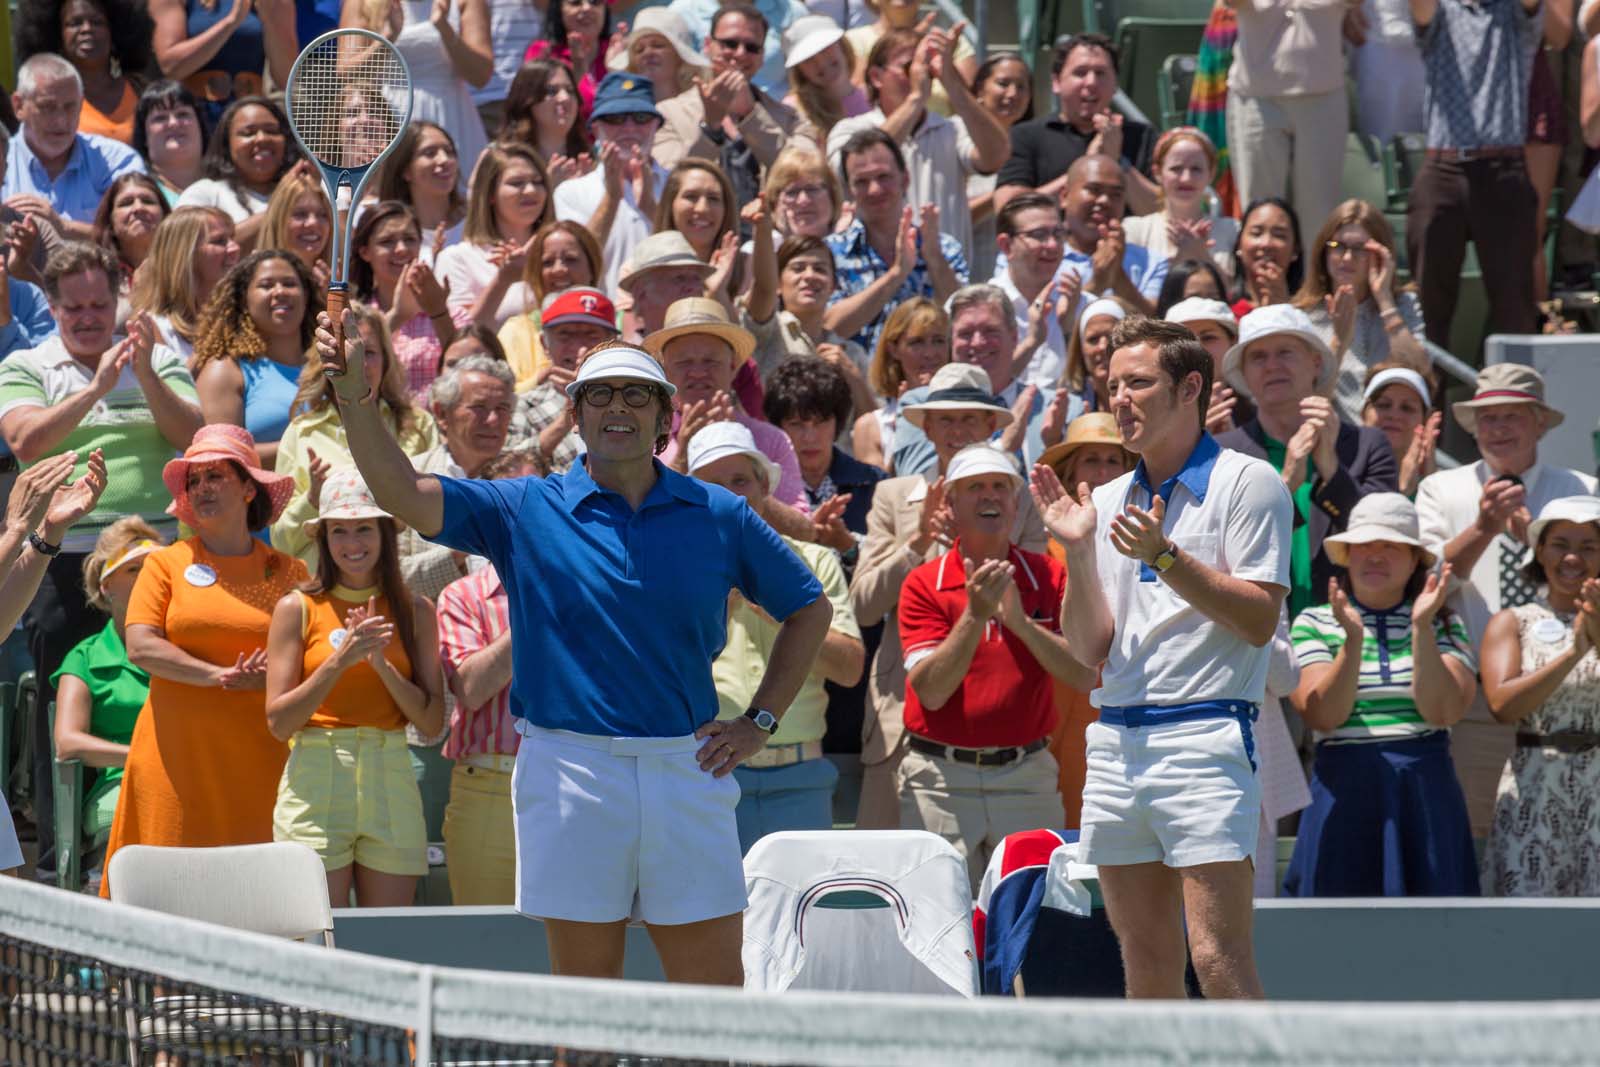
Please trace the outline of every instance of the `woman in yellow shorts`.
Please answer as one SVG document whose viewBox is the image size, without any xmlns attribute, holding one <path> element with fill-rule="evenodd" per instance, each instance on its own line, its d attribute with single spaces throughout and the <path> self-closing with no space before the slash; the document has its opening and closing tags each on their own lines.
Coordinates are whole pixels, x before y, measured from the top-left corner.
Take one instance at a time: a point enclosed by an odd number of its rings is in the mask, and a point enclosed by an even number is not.
<svg viewBox="0 0 1600 1067">
<path fill-rule="evenodd" d="M 315 579 L 277 602 L 269 629 L 266 712 L 269 730 L 290 745 L 273 815 L 275 840 L 299 841 L 317 850 L 324 860 L 332 904 L 346 905 L 353 884 L 359 906 L 402 906 L 412 902 L 416 880 L 427 868 L 424 818 L 419 790 L 410 764 L 405 731 L 408 721 L 429 736 L 441 731 L 444 708 L 434 608 L 426 598 L 409 593 L 399 572 L 395 521 L 379 508 L 353 467 L 332 472 L 322 488 L 320 517 L 304 525 L 319 551 Z"/>
</svg>

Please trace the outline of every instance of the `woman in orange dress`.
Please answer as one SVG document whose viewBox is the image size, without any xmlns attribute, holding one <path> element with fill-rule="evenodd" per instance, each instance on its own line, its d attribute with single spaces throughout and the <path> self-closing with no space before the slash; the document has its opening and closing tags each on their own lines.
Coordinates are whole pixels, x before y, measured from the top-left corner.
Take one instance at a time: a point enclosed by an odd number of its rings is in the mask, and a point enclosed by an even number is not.
<svg viewBox="0 0 1600 1067">
<path fill-rule="evenodd" d="M 1083 414 L 1070 423 L 1063 441 L 1043 451 L 1038 462 L 1053 469 L 1064 485 L 1075 491 L 1082 482 L 1092 490 L 1132 470 L 1136 458 L 1123 448 L 1115 417 L 1107 411 Z M 1085 729 L 1098 718 L 1098 710 L 1091 705 L 1088 693 L 1057 681 L 1053 682 L 1057 722 L 1049 748 L 1058 763 L 1058 781 L 1069 829 L 1078 829 L 1086 771 Z M 1064 548 L 1052 537 L 1047 548 L 1051 556 L 1066 565 Z"/>
<path fill-rule="evenodd" d="M 309 577 L 303 564 L 251 536 L 278 516 L 293 492 L 293 479 L 263 469 L 251 435 L 241 427 L 214 423 L 199 430 L 183 456 L 166 464 L 162 477 L 174 500 L 173 511 L 196 535 L 149 555 L 134 589 L 125 624 L 128 659 L 151 675 L 151 691 L 135 727 L 106 855 L 107 873 L 115 850 L 123 845 L 212 846 L 272 841 L 272 811 L 288 748 L 268 731 L 265 713 L 265 650 L 271 614 L 278 600 Z M 101 894 L 109 897 L 109 877 L 102 880 Z"/>
</svg>

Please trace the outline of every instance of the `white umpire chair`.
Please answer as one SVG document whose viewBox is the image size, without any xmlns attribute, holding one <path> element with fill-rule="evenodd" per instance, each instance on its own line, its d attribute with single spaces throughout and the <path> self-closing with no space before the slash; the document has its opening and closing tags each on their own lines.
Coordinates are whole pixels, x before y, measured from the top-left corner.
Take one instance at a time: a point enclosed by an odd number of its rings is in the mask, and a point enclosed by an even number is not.
<svg viewBox="0 0 1600 1067">
<path fill-rule="evenodd" d="M 747 854 L 744 865 L 749 901 L 744 920 L 743 960 L 747 989 L 776 992 L 791 989 L 938 994 L 976 997 L 980 989 L 972 922 L 972 900 L 965 861 L 947 841 L 927 831 L 848 831 L 784 831 L 761 838 Z"/>
</svg>

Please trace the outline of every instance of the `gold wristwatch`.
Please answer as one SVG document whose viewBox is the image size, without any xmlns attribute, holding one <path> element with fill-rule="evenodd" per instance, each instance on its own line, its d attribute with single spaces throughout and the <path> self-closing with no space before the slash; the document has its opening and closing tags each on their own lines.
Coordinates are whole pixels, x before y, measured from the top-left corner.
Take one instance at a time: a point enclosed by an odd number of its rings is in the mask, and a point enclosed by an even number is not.
<svg viewBox="0 0 1600 1067">
<path fill-rule="evenodd" d="M 1164 549 L 1153 561 L 1152 566 L 1159 573 L 1164 574 L 1174 566 L 1177 560 L 1177 546 L 1169 541 Z"/>
</svg>

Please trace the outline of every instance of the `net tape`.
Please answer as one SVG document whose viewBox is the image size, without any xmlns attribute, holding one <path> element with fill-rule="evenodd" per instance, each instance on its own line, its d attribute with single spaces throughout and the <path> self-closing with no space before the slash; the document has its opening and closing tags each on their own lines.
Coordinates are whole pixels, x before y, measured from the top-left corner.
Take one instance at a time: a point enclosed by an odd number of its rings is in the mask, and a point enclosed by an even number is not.
<svg viewBox="0 0 1600 1067">
<path fill-rule="evenodd" d="M 421 966 L 243 933 L 0 878 L 0 1057 L 6 1064 L 93 1067 L 159 1062 L 171 1066 L 296 1063 L 368 1066 L 516 1064 L 580 1067 L 693 1067 L 758 1064 L 840 1067 L 1179 1063 L 1334 1065 L 1589 1063 L 1600 1040 L 1600 1005 L 1588 1002 L 1533 1004 L 1204 1004 L 984 1000 L 796 992 L 766 995 L 641 983 L 591 982 Z"/>
<path fill-rule="evenodd" d="M 306 150 L 322 164 L 336 168 L 354 168 L 373 164 L 397 137 L 410 112 L 411 84 L 407 66 L 392 44 L 373 33 L 340 30 L 317 39 L 298 59 L 292 73 L 286 107 L 295 132 Z"/>
</svg>

